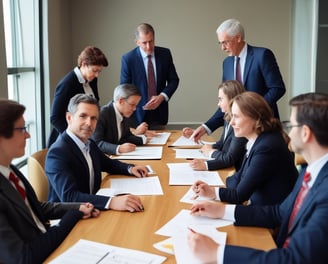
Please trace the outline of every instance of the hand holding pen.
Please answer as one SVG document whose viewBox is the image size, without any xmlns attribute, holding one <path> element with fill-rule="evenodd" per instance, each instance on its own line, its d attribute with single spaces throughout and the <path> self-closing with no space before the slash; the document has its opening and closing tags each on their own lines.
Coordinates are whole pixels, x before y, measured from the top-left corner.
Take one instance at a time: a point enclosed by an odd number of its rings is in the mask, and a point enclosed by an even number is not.
<svg viewBox="0 0 328 264">
<path fill-rule="evenodd" d="M 148 170 L 146 166 L 137 165 L 131 168 L 131 170 L 132 174 L 137 177 L 140 178 L 147 177 L 148 175 Z"/>
<path fill-rule="evenodd" d="M 216 198 L 215 189 L 214 187 L 210 186 L 206 183 L 202 181 L 196 181 L 192 186 L 192 190 L 194 191 L 195 195 L 193 198 L 193 199 L 197 199 L 200 196 L 206 197 L 214 200 Z"/>
</svg>

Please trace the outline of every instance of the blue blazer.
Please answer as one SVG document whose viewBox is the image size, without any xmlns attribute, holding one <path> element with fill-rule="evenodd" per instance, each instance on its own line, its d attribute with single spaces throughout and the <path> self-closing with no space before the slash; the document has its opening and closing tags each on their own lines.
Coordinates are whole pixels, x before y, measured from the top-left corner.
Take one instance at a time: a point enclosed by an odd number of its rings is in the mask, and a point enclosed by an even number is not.
<svg viewBox="0 0 328 264">
<path fill-rule="evenodd" d="M 226 123 L 223 132 L 219 141 L 216 142 L 212 147 L 217 150 L 212 153 L 211 158 L 214 158 L 207 161 L 208 170 L 216 170 L 229 167 L 234 166 L 236 170 L 239 170 L 246 150 L 245 146 L 247 142 L 247 138 L 241 138 L 235 137 L 233 129 L 230 125 L 226 138 L 224 138 L 225 130 L 228 128 Z"/>
<path fill-rule="evenodd" d="M 297 178 L 298 172 L 294 164 L 294 158 L 283 138 L 280 132 L 264 132 L 258 136 L 248 156 L 244 158 L 241 168 L 233 175 L 227 178 L 226 183 L 226 188 L 219 188 L 219 194 L 222 201 L 236 204 L 240 204 L 250 199 L 252 205 L 268 205 L 282 202 L 289 194 L 293 188 Z"/>
<path fill-rule="evenodd" d="M 53 100 L 50 118 L 51 123 L 54 127 L 51 133 L 50 137 L 48 141 L 48 147 L 50 147 L 52 143 L 56 140 L 59 134 L 65 131 L 67 127 L 66 114 L 68 105 L 71 98 L 75 95 L 80 93 L 84 93 L 83 84 L 80 83 L 74 71 L 71 71 L 59 82 L 56 88 Z M 89 84 L 96 98 L 99 102 L 99 97 L 97 83 L 97 77 L 89 83 Z"/>
<path fill-rule="evenodd" d="M 111 101 L 102 107 L 100 112 L 99 117 L 96 128 L 94 132 L 92 137 L 97 143 L 99 148 L 104 152 L 108 154 L 116 154 L 116 150 L 119 145 L 127 142 L 132 143 L 136 145 L 143 145 L 143 141 L 141 137 L 136 136 L 131 133 L 130 127 L 136 127 L 136 120 L 132 117 L 128 118 L 124 118 L 123 126 L 122 135 L 120 139 L 118 139 L 118 133 L 116 115 L 115 110 L 113 104 L 115 102 Z"/>
<path fill-rule="evenodd" d="M 274 55 L 270 49 L 248 45 L 247 48 L 247 55 L 244 70 L 243 83 L 246 90 L 255 92 L 263 96 L 272 108 L 275 117 L 279 119 L 279 114 L 277 105 L 277 101 L 285 94 L 286 90 L 279 68 Z M 223 62 L 223 72 L 222 81 L 232 80 L 235 79 L 234 66 L 234 56 L 228 56 Z M 223 125 L 222 122 L 223 114 L 219 108 L 214 114 L 205 124 L 213 131 Z"/>
<path fill-rule="evenodd" d="M 140 123 L 144 121 L 145 111 L 141 108 L 148 102 L 148 90 L 147 77 L 143 60 L 140 52 L 140 48 L 136 46 L 136 48 L 123 55 L 121 61 L 121 71 L 120 82 L 121 84 L 128 83 L 134 84 L 139 90 L 142 96 L 135 113 L 138 122 Z M 165 93 L 170 99 L 178 87 L 179 79 L 173 61 L 171 53 L 169 49 L 161 47 L 155 47 L 154 54 L 155 52 L 156 72 L 156 84 L 157 94 Z M 155 110 L 156 114 L 156 124 L 165 125 L 167 124 L 169 115 L 168 102 L 164 100 L 159 107 Z M 153 123 L 148 121 L 149 125 Z"/>
<path fill-rule="evenodd" d="M 56 204 L 49 202 L 39 202 L 32 187 L 24 175 L 17 169 L 13 165 L 11 168 L 24 184 L 28 201 L 34 213 L 45 227 L 47 232 L 43 234 L 37 226 L 31 214 L 29 209 L 24 202 L 17 191 L 8 180 L 0 172 L 0 202 L 1 206 L 0 213 L 0 263 L 16 264 L 17 263 L 41 263 L 49 256 L 52 251 L 56 249 L 65 238 L 78 220 L 82 218 L 82 213 L 78 211 L 79 205 L 75 204 Z M 47 220 L 62 218 L 61 219 L 60 225 L 50 227 Z"/>
<path fill-rule="evenodd" d="M 283 244 L 288 234 L 288 224 L 290 215 L 297 195 L 300 189 L 305 170 L 301 172 L 297 182 L 291 194 L 279 205 L 261 207 L 253 206 L 249 207 L 237 206 L 235 213 L 236 220 L 235 225 L 242 226 L 257 226 L 269 228 L 275 228 L 280 227 L 276 238 L 276 242 L 278 249 L 274 249 L 267 252 L 265 251 L 226 245 L 225 250 L 224 263 L 246 263 L 257 264 L 261 263 L 265 264 L 314 263 L 319 264 L 328 263 L 328 253 L 327 249 L 328 237 L 328 223 L 327 219 L 328 211 L 328 163 L 326 163 L 319 173 L 315 182 L 305 199 L 303 204 L 294 220 L 294 222 L 289 234 L 290 240 L 288 248 L 282 249 Z"/>
<path fill-rule="evenodd" d="M 90 178 L 88 164 L 83 154 L 77 145 L 65 131 L 58 138 L 48 151 L 45 164 L 45 168 L 49 183 L 49 195 L 48 200 L 55 202 L 90 202 L 100 209 L 104 209 L 109 198 L 105 196 L 94 195 L 100 188 L 102 179 L 101 172 L 106 172 L 114 174 L 122 174 L 129 175 L 128 169 L 129 164 L 108 158 L 98 147 L 94 141 L 90 139 L 90 155 L 92 159 L 94 172 L 94 186 L 93 190 L 90 190 L 89 181 Z"/>
</svg>

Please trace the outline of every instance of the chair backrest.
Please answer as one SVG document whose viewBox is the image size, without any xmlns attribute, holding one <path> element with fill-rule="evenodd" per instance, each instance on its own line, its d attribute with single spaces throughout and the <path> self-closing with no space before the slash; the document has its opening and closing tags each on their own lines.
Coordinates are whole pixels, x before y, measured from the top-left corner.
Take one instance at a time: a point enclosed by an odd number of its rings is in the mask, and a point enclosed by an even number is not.
<svg viewBox="0 0 328 264">
<path fill-rule="evenodd" d="M 28 178 L 37 195 L 38 199 L 41 201 L 47 201 L 48 197 L 49 187 L 48 180 L 46 176 L 44 168 L 46 155 L 48 150 L 49 149 L 43 149 L 41 150 L 36 152 L 29 157 L 27 161 L 28 173 Z"/>
</svg>

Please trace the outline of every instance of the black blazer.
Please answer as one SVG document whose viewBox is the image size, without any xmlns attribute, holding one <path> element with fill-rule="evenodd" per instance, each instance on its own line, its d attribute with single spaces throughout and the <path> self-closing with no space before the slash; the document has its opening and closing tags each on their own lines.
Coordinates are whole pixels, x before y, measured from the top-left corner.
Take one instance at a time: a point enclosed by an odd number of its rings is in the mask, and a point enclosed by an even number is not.
<svg viewBox="0 0 328 264">
<path fill-rule="evenodd" d="M 235 167 L 236 171 L 240 168 L 246 149 L 245 145 L 248 139 L 235 137 L 233 129 L 230 125 L 226 138 L 223 137 L 227 128 L 228 128 L 226 122 L 224 128 L 224 129 L 222 134 L 220 140 L 213 144 L 213 148 L 218 149 L 213 152 L 211 156 L 212 160 L 207 161 L 208 170 L 216 170 L 233 166 Z"/>
<path fill-rule="evenodd" d="M 219 194 L 222 201 L 232 203 L 239 204 L 250 199 L 252 205 L 267 205 L 280 203 L 286 198 L 293 188 L 297 178 L 298 172 L 294 164 L 294 155 L 289 150 L 280 132 L 264 132 L 258 136 L 248 156 L 244 158 L 241 168 L 233 175 L 227 178 L 226 183 L 226 188 L 219 188 Z"/>
<path fill-rule="evenodd" d="M 26 190 L 27 198 L 35 215 L 36 215 L 48 230 L 44 235 L 37 226 L 28 208 L 17 191 L 5 177 L 0 173 L 0 257 L 0 263 L 12 264 L 23 263 L 41 263 L 49 256 L 52 251 L 56 249 L 65 238 L 78 220 L 82 218 L 83 214 L 78 211 L 79 205 L 75 204 L 57 204 L 49 202 L 39 202 L 32 187 L 24 176 L 13 165 L 11 168 L 24 184 Z M 61 218 L 60 224 L 49 228 L 48 220 L 55 219 Z"/>
<path fill-rule="evenodd" d="M 104 152 L 108 154 L 116 154 L 116 150 L 119 145 L 127 142 L 132 143 L 136 145 L 143 145 L 143 141 L 141 137 L 136 136 L 131 133 L 130 127 L 136 127 L 136 120 L 132 117 L 128 118 L 124 118 L 122 135 L 120 139 L 118 139 L 118 132 L 116 115 L 115 110 L 113 104 L 115 103 L 112 101 L 102 107 L 100 112 L 99 117 L 96 128 L 92 137 L 96 142 L 99 148 Z"/>
</svg>

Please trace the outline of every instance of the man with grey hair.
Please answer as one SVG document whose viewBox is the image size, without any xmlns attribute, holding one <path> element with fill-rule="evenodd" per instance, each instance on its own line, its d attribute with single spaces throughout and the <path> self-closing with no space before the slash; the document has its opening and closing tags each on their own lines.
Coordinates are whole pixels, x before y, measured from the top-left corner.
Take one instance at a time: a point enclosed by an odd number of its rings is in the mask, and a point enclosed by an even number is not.
<svg viewBox="0 0 328 264">
<path fill-rule="evenodd" d="M 144 122 L 140 124 L 134 132 L 139 135 L 133 134 L 130 129 L 137 127 L 137 122 L 133 115 L 141 98 L 140 92 L 136 86 L 132 84 L 122 84 L 117 86 L 114 90 L 113 100 L 112 100 L 101 108 L 96 128 L 93 137 L 101 150 L 108 154 L 117 154 L 131 152 L 138 146 L 147 143 L 148 139 L 145 134 L 148 128 L 148 124 Z"/>
<path fill-rule="evenodd" d="M 246 90 L 255 92 L 263 96 L 272 108 L 275 117 L 279 119 L 279 114 L 277 105 L 277 101 L 284 95 L 286 90 L 277 62 L 273 53 L 270 49 L 262 47 L 257 47 L 246 44 L 244 28 L 238 20 L 234 19 L 227 19 L 216 30 L 219 44 L 222 50 L 226 52 L 228 56 L 223 62 L 222 81 L 233 80 L 238 80 L 243 84 Z M 210 119 L 195 130 L 191 136 L 197 142 L 205 133 L 210 134 L 219 127 L 223 125 L 223 114 L 219 108 Z"/>
</svg>

